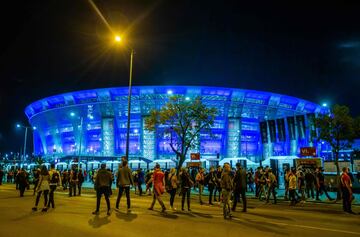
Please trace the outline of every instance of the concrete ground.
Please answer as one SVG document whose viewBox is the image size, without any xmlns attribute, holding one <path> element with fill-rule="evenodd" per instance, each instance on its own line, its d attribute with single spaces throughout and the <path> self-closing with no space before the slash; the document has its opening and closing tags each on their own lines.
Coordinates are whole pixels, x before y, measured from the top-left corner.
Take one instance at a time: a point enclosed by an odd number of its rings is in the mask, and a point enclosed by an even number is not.
<svg viewBox="0 0 360 237">
<path fill-rule="evenodd" d="M 0 185 L 0 236 L 63 236 L 173 236 L 204 236 L 208 237 L 213 236 L 294 236 L 360 236 L 360 215 L 354 215 L 342 212 L 341 204 L 307 202 L 293 207 L 287 202 L 281 201 L 277 204 L 266 204 L 254 199 L 248 199 L 248 213 L 240 213 L 241 207 L 234 213 L 232 220 L 224 220 L 220 203 L 212 206 L 198 204 L 197 196 L 192 197 L 192 211 L 179 212 L 180 199 L 177 195 L 175 204 L 179 211 L 169 211 L 165 214 L 161 214 L 159 205 L 155 204 L 155 211 L 147 210 L 151 202 L 151 196 L 144 196 L 140 197 L 131 193 L 132 208 L 130 213 L 126 213 L 125 208 L 126 197 L 122 198 L 119 211 L 112 209 L 111 217 L 106 215 L 106 205 L 104 199 L 102 199 L 100 216 L 90 214 L 95 208 L 95 195 L 92 189 L 84 190 L 82 196 L 68 197 L 67 193 L 60 191 L 55 193 L 56 208 L 45 213 L 30 211 L 34 204 L 35 196 L 32 196 L 32 191 L 26 191 L 25 196 L 21 199 L 13 184 Z M 111 204 L 114 208 L 117 193 L 116 191 L 111 198 Z M 357 214 L 360 210 L 360 206 L 356 205 L 352 208 Z M 168 208 L 168 195 L 164 194 L 164 200 Z"/>
</svg>

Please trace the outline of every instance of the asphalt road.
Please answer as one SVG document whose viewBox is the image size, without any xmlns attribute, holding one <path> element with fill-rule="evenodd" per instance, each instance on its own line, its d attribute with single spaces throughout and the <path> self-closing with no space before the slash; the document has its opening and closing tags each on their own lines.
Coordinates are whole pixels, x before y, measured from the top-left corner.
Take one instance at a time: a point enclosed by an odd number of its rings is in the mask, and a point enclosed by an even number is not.
<svg viewBox="0 0 360 237">
<path fill-rule="evenodd" d="M 126 213 L 125 205 L 126 198 L 121 199 L 120 211 L 112 210 L 111 216 L 106 216 L 106 200 L 102 199 L 100 216 L 90 214 L 95 208 L 95 195 L 91 190 L 84 192 L 82 196 L 72 197 L 61 191 L 55 193 L 56 208 L 45 213 L 30 211 L 34 204 L 35 198 L 30 191 L 25 192 L 25 197 L 20 198 L 13 185 L 0 185 L 0 237 L 27 236 L 94 236 L 169 236 L 173 237 L 180 236 L 184 237 L 197 236 L 263 236 L 310 236 L 314 237 L 325 236 L 360 236 L 360 215 L 343 214 L 341 205 L 328 203 L 316 203 L 308 202 L 292 207 L 286 202 L 281 202 L 277 204 L 265 204 L 257 200 L 249 199 L 248 212 L 243 214 L 240 207 L 234 214 L 232 220 L 224 220 L 220 205 L 209 206 L 205 205 L 199 205 L 195 195 L 192 199 L 192 212 L 170 211 L 165 214 L 160 213 L 159 203 L 155 205 L 154 211 L 147 210 L 151 202 L 151 196 L 140 197 L 132 193 L 132 212 Z M 180 199 L 177 195 L 175 206 L 180 210 Z M 110 204 L 114 207 L 116 195 L 112 195 Z M 356 206 L 352 208 L 358 214 L 360 207 Z M 168 198 L 165 194 L 165 202 L 168 207 Z"/>
</svg>

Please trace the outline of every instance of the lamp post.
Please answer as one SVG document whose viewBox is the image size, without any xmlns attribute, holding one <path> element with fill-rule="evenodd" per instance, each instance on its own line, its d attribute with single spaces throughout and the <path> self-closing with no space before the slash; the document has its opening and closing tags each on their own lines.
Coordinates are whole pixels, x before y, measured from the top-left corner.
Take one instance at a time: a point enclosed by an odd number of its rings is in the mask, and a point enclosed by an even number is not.
<svg viewBox="0 0 360 237">
<path fill-rule="evenodd" d="M 129 147 L 130 131 L 130 127 L 131 109 L 131 105 L 132 87 L 132 83 L 133 65 L 134 49 L 131 48 L 130 51 L 130 62 L 129 75 L 129 79 L 128 102 L 128 109 L 127 124 L 127 128 L 126 147 L 126 152 L 125 156 L 128 161 L 129 159 Z M 116 35 L 114 39 L 115 39 L 115 42 L 119 43 L 123 40 L 122 39 L 120 36 Z"/>
<path fill-rule="evenodd" d="M 16 127 L 19 128 L 23 128 L 25 129 L 24 140 L 23 156 L 22 160 L 20 161 L 25 161 L 26 155 L 27 139 L 28 128 L 29 129 L 36 130 L 36 129 L 35 125 L 34 127 L 25 126 L 20 124 L 16 124 Z"/>
</svg>

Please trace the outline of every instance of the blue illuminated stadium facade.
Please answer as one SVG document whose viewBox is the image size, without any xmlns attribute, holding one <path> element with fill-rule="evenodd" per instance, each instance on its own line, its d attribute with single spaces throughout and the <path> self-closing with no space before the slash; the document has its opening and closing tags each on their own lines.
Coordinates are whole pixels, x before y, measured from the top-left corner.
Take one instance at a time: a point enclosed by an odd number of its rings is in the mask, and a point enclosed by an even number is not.
<svg viewBox="0 0 360 237">
<path fill-rule="evenodd" d="M 205 105 L 218 108 L 218 113 L 212 131 L 212 136 L 205 133 L 200 135 L 200 147 L 190 152 L 200 152 L 202 159 L 214 162 L 226 159 L 244 158 L 255 163 L 270 157 L 285 156 L 295 156 L 299 154 L 299 148 L 303 146 L 318 146 L 311 136 L 311 116 L 321 113 L 327 112 L 327 108 L 322 107 L 314 103 L 294 97 L 267 92 L 230 88 L 187 86 L 138 86 L 132 88 L 132 96 L 130 142 L 130 157 L 135 159 L 144 158 L 151 160 L 171 160 L 176 157 L 169 147 L 169 137 L 164 133 L 165 127 L 159 127 L 156 132 L 150 132 L 144 129 L 144 120 L 152 109 L 160 109 L 168 100 L 170 96 L 181 95 L 191 99 L 200 96 Z M 29 105 L 25 111 L 31 125 L 38 127 L 34 132 L 34 154 L 50 158 L 54 157 L 59 158 L 68 156 L 97 157 L 119 157 L 125 154 L 127 123 L 127 105 L 128 87 L 119 87 L 71 92 L 42 99 Z"/>
</svg>

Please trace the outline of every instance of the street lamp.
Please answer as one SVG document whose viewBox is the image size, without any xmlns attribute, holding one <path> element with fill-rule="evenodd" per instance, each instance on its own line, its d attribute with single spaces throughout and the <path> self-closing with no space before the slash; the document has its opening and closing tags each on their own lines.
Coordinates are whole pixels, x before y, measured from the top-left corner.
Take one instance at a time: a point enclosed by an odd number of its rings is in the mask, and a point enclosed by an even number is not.
<svg viewBox="0 0 360 237">
<path fill-rule="evenodd" d="M 16 123 L 16 128 L 23 128 L 25 129 L 24 140 L 23 158 L 23 161 L 25 161 L 26 155 L 27 139 L 28 128 L 29 129 L 36 130 L 37 128 L 35 126 L 31 127 L 22 125 L 18 123 L 17 125 Z"/>
<path fill-rule="evenodd" d="M 129 78 L 129 82 L 128 101 L 128 111 L 127 124 L 127 128 L 126 147 L 126 152 L 125 156 L 128 161 L 129 159 L 129 146 L 130 128 L 130 123 L 131 105 L 132 86 L 133 62 L 134 52 L 134 49 L 131 48 L 130 51 L 130 61 Z M 114 38 L 116 43 L 120 43 L 122 40 L 123 39 L 119 36 L 117 34 Z"/>
</svg>

